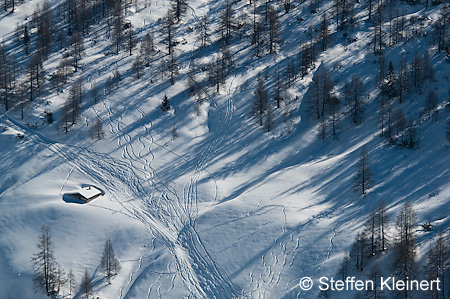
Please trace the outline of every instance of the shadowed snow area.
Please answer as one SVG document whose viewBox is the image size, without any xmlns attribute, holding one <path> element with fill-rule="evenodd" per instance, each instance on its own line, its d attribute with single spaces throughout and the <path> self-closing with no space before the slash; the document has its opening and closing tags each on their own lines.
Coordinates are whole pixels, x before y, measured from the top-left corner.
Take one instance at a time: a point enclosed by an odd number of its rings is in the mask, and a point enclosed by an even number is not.
<svg viewBox="0 0 450 299">
<path fill-rule="evenodd" d="M 378 58 L 372 51 L 372 24 L 368 19 L 366 1 L 355 3 L 361 13 L 356 15 L 355 29 L 345 38 L 330 17 L 330 43 L 326 51 L 318 53 L 314 64 L 304 78 L 297 78 L 284 92 L 284 97 L 291 100 L 289 107 L 274 108 L 273 127 L 269 132 L 252 114 L 259 73 L 270 91 L 276 84 L 277 65 L 284 70 L 291 61 L 299 61 L 299 44 L 308 37 L 308 26 L 319 27 L 323 14 L 332 12 L 332 1 L 323 1 L 315 14 L 310 12 L 309 1 L 292 3 L 291 13 L 285 13 L 280 1 L 281 41 L 278 53 L 255 59 L 254 48 L 241 29 L 235 31 L 230 47 L 235 65 L 218 90 L 205 83 L 202 104 L 188 89 L 190 64 L 212 59 L 219 50 L 219 19 L 226 1 L 189 0 L 187 10 L 178 27 L 176 49 L 180 73 L 172 86 L 168 76 L 161 77 L 161 61 L 167 56 L 161 19 L 171 5 L 167 0 L 138 0 L 125 17 L 134 27 L 139 43 L 147 32 L 154 32 L 156 51 L 150 65 L 138 80 L 131 68 L 139 49 L 130 56 L 125 46 L 116 54 L 113 39 L 104 24 L 90 26 L 91 35 L 83 40 L 85 49 L 78 69 L 59 93 L 52 89 L 27 105 L 23 120 L 19 104 L 6 112 L 2 105 L 0 120 L 0 298 L 26 299 L 48 298 L 33 289 L 33 270 L 31 261 L 42 225 L 49 225 L 57 260 L 67 272 L 72 269 L 79 284 L 86 267 L 92 275 L 95 297 L 112 299 L 181 298 L 316 298 L 320 290 L 302 291 L 299 287 L 300 278 L 307 276 L 316 281 L 320 276 L 335 277 L 340 263 L 370 213 L 383 199 L 391 216 L 392 231 L 399 210 L 406 201 L 413 203 L 417 213 L 418 260 L 423 259 L 430 243 L 440 229 L 449 230 L 450 164 L 449 143 L 445 136 L 447 122 L 428 119 L 425 113 L 417 113 L 427 90 L 407 97 L 404 112 L 419 122 L 417 149 L 409 149 L 392 146 L 381 135 L 379 119 Z M 311 116 L 312 81 L 326 68 L 335 84 L 342 87 L 335 93 L 344 94 L 342 86 L 356 74 L 363 82 L 365 109 L 364 123 L 354 126 L 350 119 L 351 110 L 342 113 L 337 137 L 319 138 L 320 121 Z M 16 24 L 30 17 L 40 0 L 17 3 L 15 13 L 0 13 L 0 35 L 11 52 L 18 56 L 18 65 L 25 70 L 29 61 L 13 41 Z M 441 120 L 448 117 L 449 63 L 444 60 L 445 54 L 434 51 L 429 55 L 435 71 L 434 87 L 439 103 L 436 108 Z M 69 94 L 69 86 L 79 78 L 85 91 L 78 120 L 66 134 L 62 125 L 63 105 Z M 362 146 L 368 150 L 373 186 L 364 197 L 352 190 Z M 392 60 L 397 67 L 401 58 L 411 61 L 417 51 L 422 56 L 428 47 L 413 40 L 385 49 L 386 62 Z M 101 270 L 100 262 L 105 242 L 109 237 L 121 266 L 119 273 L 108 283 Z M 407 16 L 427 15 L 422 29 L 429 32 L 441 5 L 425 7 L 405 6 Z M 203 15 L 210 17 L 212 42 L 200 50 L 194 29 Z M 64 53 L 53 51 L 43 65 L 48 76 L 54 72 Z M 248 2 L 238 1 L 232 5 L 237 17 L 251 18 L 252 7 Z M 89 130 L 98 118 L 103 124 L 104 138 L 90 138 Z M 118 70 L 122 80 L 108 93 L 108 81 Z M 166 113 L 159 109 L 165 94 L 170 100 L 171 109 Z M 428 221 L 437 227 L 426 233 L 418 225 Z M 55 122 L 45 122 L 44 110 L 52 111 Z M 94 104 L 92 90 L 95 84 L 100 91 L 99 100 Z M 53 0 L 49 2 L 55 14 L 61 1 Z M 201 83 L 209 81 L 206 74 L 195 77 Z M 379 267 L 391 267 L 385 259 Z M 346 293 L 335 298 L 348 298 Z"/>
</svg>

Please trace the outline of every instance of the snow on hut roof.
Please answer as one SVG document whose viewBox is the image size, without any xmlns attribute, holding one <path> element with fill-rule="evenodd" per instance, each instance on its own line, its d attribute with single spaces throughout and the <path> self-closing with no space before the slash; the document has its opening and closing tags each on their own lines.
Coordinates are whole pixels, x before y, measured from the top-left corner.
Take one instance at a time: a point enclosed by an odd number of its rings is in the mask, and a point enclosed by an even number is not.
<svg viewBox="0 0 450 299">
<path fill-rule="evenodd" d="M 73 196 L 86 202 L 88 202 L 92 200 L 101 195 L 102 195 L 102 191 L 97 188 L 93 186 L 86 186 L 66 194 Z"/>
</svg>

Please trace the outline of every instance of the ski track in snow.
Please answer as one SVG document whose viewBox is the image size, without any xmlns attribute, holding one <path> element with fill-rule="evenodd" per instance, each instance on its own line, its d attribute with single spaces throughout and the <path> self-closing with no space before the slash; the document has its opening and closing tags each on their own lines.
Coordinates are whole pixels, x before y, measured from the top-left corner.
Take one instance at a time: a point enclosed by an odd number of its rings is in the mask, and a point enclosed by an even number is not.
<svg viewBox="0 0 450 299">
<path fill-rule="evenodd" d="M 149 122 L 144 126 L 144 137 L 134 130 L 141 148 L 136 152 L 133 146 L 133 136 L 122 133 L 123 123 L 121 117 L 114 123 L 111 102 L 106 103 L 102 98 L 102 106 L 108 113 L 110 132 L 118 138 L 117 144 L 122 150 L 122 157 L 129 163 L 125 164 L 106 155 L 94 152 L 86 147 L 68 146 L 60 144 L 23 125 L 19 127 L 39 138 L 33 138 L 35 142 L 42 143 L 73 165 L 72 171 L 76 168 L 105 187 L 122 206 L 127 215 L 148 224 L 154 234 L 164 241 L 175 259 L 177 271 L 172 274 L 172 283 L 178 273 L 193 296 L 221 298 L 225 294 L 230 297 L 237 297 L 237 291 L 228 276 L 223 276 L 224 271 L 219 269 L 204 247 L 195 229 L 195 218 L 197 214 L 197 181 L 220 145 L 225 140 L 227 124 L 231 119 L 234 106 L 231 92 L 233 79 L 228 87 L 225 114 L 217 102 L 211 101 L 221 116 L 216 131 L 211 134 L 211 140 L 198 159 L 198 163 L 188 184 L 184 187 L 183 202 L 176 194 L 175 190 L 159 178 L 156 171 L 151 167 L 151 162 L 154 158 L 150 147 L 154 144 L 151 134 L 151 122 L 142 109 L 137 108 L 142 118 Z M 258 269 L 249 272 L 250 281 L 245 293 L 258 298 L 267 297 L 266 292 L 279 283 L 282 269 L 286 264 L 293 265 L 295 257 L 295 251 L 299 246 L 300 240 L 294 237 L 295 230 L 286 234 L 286 220 L 285 207 L 281 205 L 283 216 L 282 234 L 275 241 L 269 252 L 262 256 Z M 145 270 L 141 271 L 143 257 L 140 257 L 136 270 L 129 277 L 128 285 L 121 288 L 119 299 L 126 298 L 136 280 L 148 270 L 149 265 L 145 265 Z M 158 190 L 153 182 L 157 177 L 164 190 Z M 177 198 L 178 205 L 174 205 L 168 197 L 170 193 Z M 331 237 L 326 260 L 322 264 L 328 259 L 333 245 Z M 153 197 L 153 187 L 160 193 L 161 197 Z M 156 282 L 149 288 L 148 298 L 155 287 Z M 147 188 L 142 185 L 140 174 L 144 179 L 144 184 L 149 184 Z M 160 284 L 157 288 L 158 295 L 161 299 Z M 150 213 L 154 208 L 160 206 L 164 208 L 157 208 L 155 213 Z M 286 293 L 292 282 L 286 284 Z M 318 219 L 313 218 L 302 226 Z M 117 174 L 113 177 L 106 177 L 112 174 Z M 159 274 L 159 281 L 163 274 Z M 234 244 L 240 240 L 235 240 Z M 321 266 L 317 270 L 318 274 Z"/>
<path fill-rule="evenodd" d="M 224 278 L 202 244 L 194 228 L 185 220 L 190 218 L 185 214 L 186 210 L 181 210 L 168 199 L 167 192 L 163 192 L 160 198 L 149 197 L 148 189 L 143 186 L 136 172 L 136 165 L 138 161 L 147 167 L 147 171 L 152 170 L 150 163 L 141 160 L 135 153 L 130 141 L 132 136 L 120 133 L 122 123 L 120 119 L 114 124 L 110 124 L 111 132 L 118 134 L 118 145 L 122 150 L 122 155 L 128 162 L 127 164 L 108 155 L 97 153 L 85 147 L 71 146 L 58 143 L 27 127 L 16 122 L 5 115 L 10 121 L 23 130 L 27 132 L 34 142 L 43 145 L 70 164 L 80 172 L 106 188 L 110 194 L 122 207 L 127 215 L 148 225 L 155 236 L 163 241 L 176 260 L 176 267 L 191 294 L 196 297 L 221 298 L 225 297 L 229 298 L 234 297 L 236 292 L 232 286 L 231 281 Z M 103 106 L 107 111 L 111 121 L 112 109 L 103 100 Z M 125 298 L 130 290 L 125 293 L 123 288 L 119 298 Z M 129 284 L 138 278 L 140 274 L 135 277 L 131 273 Z M 159 286 L 156 291 L 161 295 Z M 200 251 L 195 247 L 200 246 Z M 138 266 L 137 272 L 142 266 Z M 196 264 L 191 264 L 193 260 Z"/>
<path fill-rule="evenodd" d="M 244 293 L 249 295 L 252 298 L 282 298 L 293 290 L 297 289 L 297 282 L 308 269 L 302 269 L 297 278 L 289 280 L 285 286 L 285 290 L 280 292 L 276 287 L 281 281 L 282 272 L 287 269 L 291 269 L 295 262 L 298 254 L 297 250 L 300 246 L 301 238 L 299 233 L 308 231 L 308 227 L 317 223 L 322 220 L 330 219 L 339 215 L 339 212 L 345 207 L 333 208 L 313 216 L 307 220 L 291 229 L 286 230 L 286 220 L 285 207 L 281 205 L 284 218 L 282 229 L 282 233 L 274 242 L 267 251 L 263 253 L 256 268 L 249 271 L 249 283 L 244 289 Z M 318 253 L 315 262 L 307 268 L 311 269 L 317 269 L 313 272 L 309 272 L 306 274 L 313 278 L 319 275 L 322 268 L 328 260 L 331 254 L 334 245 L 333 240 L 337 233 L 336 230 L 337 222 L 331 230 L 331 236 L 329 239 L 329 245 L 325 253 Z M 303 252 L 308 252 L 317 244 L 311 241 L 308 247 L 304 248 Z M 301 290 L 298 290 L 296 298 L 300 298 Z M 323 261 L 319 263 L 322 257 Z"/>
<path fill-rule="evenodd" d="M 71 175 L 72 174 L 75 167 L 72 167 L 65 180 L 61 187 L 60 191 L 60 195 L 62 195 L 62 194 L 64 187 L 68 180 Z"/>
<path fill-rule="evenodd" d="M 141 173 L 150 185 L 151 189 L 155 188 L 161 194 L 157 201 L 157 205 L 164 203 L 166 207 L 161 214 L 150 217 L 149 212 L 155 206 L 152 196 L 145 196 L 139 189 L 145 188 L 140 184 L 133 184 L 140 187 L 136 191 L 144 196 L 139 198 L 144 207 L 138 207 L 131 201 L 126 202 L 132 205 L 132 214 L 149 224 L 156 218 L 168 227 L 165 231 L 181 232 L 178 238 L 183 237 L 183 249 L 180 254 L 181 245 L 173 244 L 174 235 L 167 237 L 162 233 L 170 251 L 177 261 L 177 267 L 185 284 L 192 294 L 204 297 L 230 295 L 234 297 L 236 292 L 234 287 L 229 279 L 223 277 L 214 262 L 206 251 L 194 227 L 195 223 L 195 218 L 198 212 L 197 201 L 197 182 L 201 174 L 205 169 L 206 163 L 214 154 L 214 147 L 224 139 L 213 137 L 213 141 L 208 145 L 207 149 L 203 151 L 189 182 L 184 189 L 183 202 L 177 195 L 173 188 L 161 181 L 165 191 L 158 190 L 152 183 L 157 174 L 150 164 L 154 157 L 150 150 L 153 143 L 153 138 L 150 133 L 150 129 L 145 125 L 145 139 L 148 144 L 139 136 L 138 140 L 141 144 L 141 149 L 136 153 L 132 142 L 133 138 L 128 134 L 120 133 L 125 125 L 120 116 L 114 124 L 112 118 L 113 113 L 110 100 L 108 106 L 102 98 L 102 103 L 109 116 L 110 132 L 118 136 L 118 147 L 122 149 L 122 158 L 126 159 L 133 173 L 137 176 L 137 172 Z M 177 198 L 178 206 L 174 205 L 168 197 L 169 192 Z M 146 148 L 151 157 L 149 162 L 141 152 Z M 144 111 L 138 108 L 142 118 L 146 117 Z M 181 229 L 185 232 L 189 232 L 186 236 L 182 236 Z M 208 281 L 199 287 L 200 280 Z M 195 263 L 202 264 L 204 268 L 198 267 Z M 194 265 L 190 265 L 190 259 L 194 260 Z M 129 284 L 134 279 L 131 274 Z M 162 219 L 161 215 L 165 215 L 167 219 Z M 202 247 L 198 251 L 196 246 Z M 121 294 L 120 298 L 126 297 Z M 173 223 L 174 217 L 177 221 Z M 197 277 L 203 275 L 207 277 Z M 187 250 L 189 254 L 185 255 Z"/>
<path fill-rule="evenodd" d="M 101 106 L 107 113 L 110 134 L 117 137 L 117 146 L 121 151 L 122 160 L 115 159 L 110 156 L 96 152 L 90 149 L 56 142 L 31 129 L 12 120 L 4 114 L 10 121 L 28 133 L 35 142 L 43 145 L 73 166 L 61 188 L 61 193 L 74 168 L 106 188 L 110 194 L 123 208 L 123 213 L 146 224 L 157 238 L 164 242 L 173 258 L 166 266 L 166 272 L 156 272 L 151 269 L 153 261 L 146 262 L 152 255 L 161 251 L 155 251 L 155 245 L 144 255 L 135 261 L 136 265 L 128 277 L 127 284 L 120 288 L 119 299 L 127 298 L 136 282 L 146 273 L 158 274 L 157 279 L 148 287 L 147 298 L 156 293 L 158 298 L 162 298 L 174 288 L 176 278 L 180 278 L 193 297 L 214 298 L 229 298 L 248 295 L 253 298 L 271 298 L 274 287 L 282 281 L 282 272 L 288 264 L 289 268 L 294 265 L 301 240 L 299 236 L 300 232 L 316 222 L 334 216 L 338 209 L 329 210 L 313 217 L 292 229 L 287 228 L 286 207 L 281 205 L 267 205 L 256 209 L 280 208 L 283 221 L 280 234 L 258 261 L 258 265 L 248 273 L 250 282 L 240 295 L 229 277 L 211 257 L 195 228 L 195 223 L 198 212 L 198 180 L 203 173 L 208 173 L 214 182 L 215 195 L 210 202 L 215 202 L 217 195 L 217 182 L 207 169 L 209 163 L 226 140 L 228 130 L 235 108 L 233 97 L 239 87 L 232 87 L 237 74 L 233 75 L 226 90 L 225 108 L 205 92 L 211 104 L 218 112 L 218 120 L 214 131 L 209 134 L 205 149 L 195 159 L 195 169 L 183 189 L 183 196 L 179 197 L 170 183 L 165 181 L 152 166 L 155 156 L 152 147 L 156 146 L 172 153 L 180 159 L 186 159 L 162 144 L 157 143 L 151 133 L 152 121 L 138 105 L 136 109 L 141 115 L 144 125 L 127 134 L 123 130 L 126 126 L 120 114 L 114 114 L 113 102 L 100 97 Z M 317 256 L 316 262 L 311 268 L 315 268 L 318 276 L 322 268 L 328 260 L 334 247 L 333 239 L 337 234 L 334 225 L 325 256 L 321 262 L 322 254 Z M 255 231 L 238 238 L 224 251 L 233 246 L 242 239 L 248 238 L 275 220 L 264 223 Z M 296 287 L 292 286 L 294 279 L 286 283 L 284 292 L 277 294 L 275 298 L 280 298 Z M 171 276 L 170 287 L 164 291 L 162 289 L 165 282 L 164 276 Z M 195 10 L 189 6 L 196 20 Z M 92 107 L 95 114 L 99 117 L 98 111 Z"/>
</svg>

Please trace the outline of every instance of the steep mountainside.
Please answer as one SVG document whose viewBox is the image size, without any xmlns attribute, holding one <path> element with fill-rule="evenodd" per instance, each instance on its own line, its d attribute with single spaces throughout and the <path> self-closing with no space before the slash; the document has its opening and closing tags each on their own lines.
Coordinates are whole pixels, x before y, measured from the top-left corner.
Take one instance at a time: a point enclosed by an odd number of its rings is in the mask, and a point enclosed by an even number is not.
<svg viewBox="0 0 450 299">
<path fill-rule="evenodd" d="M 67 284 L 52 287 L 59 298 L 84 296 L 78 287 L 87 268 L 93 282 L 93 294 L 101 298 L 295 298 L 374 296 L 395 297 L 399 292 L 319 292 L 318 278 L 354 276 L 366 279 L 379 276 L 420 279 L 443 278 L 450 263 L 446 238 L 442 265 L 432 264 L 440 229 L 446 235 L 449 228 L 450 164 L 449 146 L 450 48 L 450 6 L 446 1 L 344 0 L 273 1 L 85 0 L 18 1 L 6 0 L 0 16 L 0 33 L 3 39 L 0 51 L 0 233 L 0 298 L 46 298 L 38 284 L 33 287 L 33 261 L 42 226 L 48 227 L 54 247 L 54 257 L 67 274 L 71 268 L 77 282 L 74 290 Z M 109 238 L 121 267 L 117 274 L 107 280 L 100 266 L 104 245 Z M 92 185 L 104 193 L 88 203 L 77 202 L 65 194 Z M 311 277 L 316 285 L 307 292 L 298 285 L 301 277 Z M 417 216 L 403 219 L 406 203 L 410 203 Z M 402 244 L 403 228 L 407 227 L 411 243 Z M 419 291 L 412 295 L 422 299 L 433 294 Z M 430 222 L 435 228 L 429 231 L 423 223 Z"/>
</svg>

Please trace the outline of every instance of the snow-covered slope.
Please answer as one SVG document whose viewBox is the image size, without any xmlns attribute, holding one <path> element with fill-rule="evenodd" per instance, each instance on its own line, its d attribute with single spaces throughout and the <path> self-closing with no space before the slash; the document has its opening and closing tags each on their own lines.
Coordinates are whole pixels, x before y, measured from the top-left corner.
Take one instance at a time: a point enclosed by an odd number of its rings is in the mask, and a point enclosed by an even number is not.
<svg viewBox="0 0 450 299">
<path fill-rule="evenodd" d="M 66 271 L 71 267 L 79 283 L 86 267 L 93 276 L 95 295 L 101 298 L 315 298 L 319 290 L 302 291 L 298 284 L 301 277 L 335 276 L 339 263 L 372 209 L 384 199 L 393 218 L 407 199 L 418 211 L 419 224 L 429 220 L 444 231 L 449 228 L 448 213 L 450 155 L 445 135 L 446 107 L 450 66 L 434 48 L 430 54 L 435 70 L 434 88 L 439 100 L 440 121 L 433 121 L 418 112 L 426 92 L 409 94 L 402 106 L 406 114 L 418 122 L 419 147 L 412 150 L 389 145 L 381 135 L 378 116 L 377 57 L 372 51 L 371 28 L 365 1 L 361 1 L 353 30 L 354 42 L 348 42 L 330 19 L 330 40 L 328 49 L 318 55 L 310 73 L 287 88 L 285 96 L 292 100 L 289 107 L 274 108 L 273 129 L 268 133 L 252 115 L 253 100 L 259 72 L 268 88 L 275 86 L 276 66 L 284 69 L 292 61 L 297 62 L 300 42 L 308 41 L 308 26 L 318 27 L 324 13 L 332 14 L 332 1 L 322 1 L 317 13 L 311 13 L 308 2 L 295 2 L 289 15 L 280 8 L 281 44 L 278 53 L 256 58 L 249 38 L 236 33 L 230 46 L 235 66 L 217 93 L 214 87 L 204 87 L 204 102 L 199 106 L 187 90 L 189 68 L 194 57 L 197 64 L 211 60 L 219 49 L 219 19 L 226 1 L 191 0 L 176 34 L 179 73 L 174 85 L 160 75 L 160 62 L 165 56 L 164 33 L 160 20 L 171 5 L 166 1 L 138 1 L 126 17 L 136 29 L 138 42 L 150 29 L 154 32 L 157 51 L 150 67 L 145 68 L 142 78 L 136 79 L 131 69 L 137 50 L 130 56 L 125 49 L 116 55 L 105 24 L 94 25 L 84 42 L 85 48 L 79 71 L 71 75 L 62 93 L 48 92 L 27 106 L 24 120 L 19 107 L 1 113 L 0 152 L 0 298 L 45 298 L 33 289 L 32 261 L 42 224 L 50 227 L 57 259 Z M 362 124 L 355 126 L 343 107 L 337 141 L 330 136 L 323 141 L 318 137 L 319 121 L 310 116 L 308 101 L 314 76 L 325 69 L 330 72 L 338 94 L 344 94 L 343 85 L 355 74 L 364 82 L 365 116 Z M 60 121 L 69 86 L 81 77 L 85 96 L 79 121 L 65 134 Z M 399 67 L 401 57 L 410 62 L 417 51 L 421 56 L 428 47 L 429 37 L 406 40 L 385 49 L 386 60 Z M 1 15 L 0 32 L 7 47 L 14 44 L 12 35 L 16 24 L 31 15 L 38 1 L 34 0 L 17 5 L 15 13 Z M 368 149 L 374 185 L 364 197 L 353 191 L 353 180 L 362 146 Z M 122 269 L 109 285 L 99 268 L 104 243 L 110 237 Z M 87 204 L 66 202 L 64 194 L 92 184 L 106 193 Z M 405 15 L 425 15 L 424 31 L 429 32 L 441 6 L 404 5 Z M 192 30 L 204 14 L 210 17 L 212 45 L 200 50 L 196 34 Z M 97 118 L 102 121 L 105 135 L 100 141 L 91 139 L 88 132 Z M 52 74 L 64 52 L 54 51 L 44 63 L 47 74 Z M 420 258 L 436 233 L 418 232 Z M 252 5 L 241 1 L 232 4 L 236 14 L 245 13 L 244 18 L 251 18 Z M 111 93 L 107 93 L 107 82 L 117 70 L 122 78 Z M 165 113 L 159 107 L 165 94 L 169 97 L 172 109 Z M 48 124 L 43 119 L 44 110 L 53 111 L 55 122 Z M 101 95 L 94 105 L 90 90 L 98 84 Z M 11 52 L 20 58 L 24 52 L 11 46 Z M 26 70 L 27 59 L 19 59 L 19 63 Z M 207 78 L 205 74 L 198 74 L 197 79 Z M 56 8 L 57 0 L 50 3 Z"/>
</svg>

